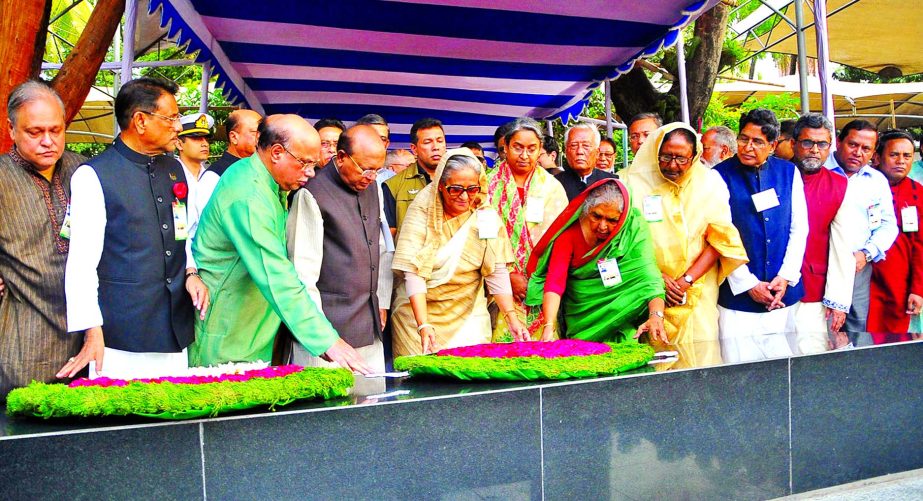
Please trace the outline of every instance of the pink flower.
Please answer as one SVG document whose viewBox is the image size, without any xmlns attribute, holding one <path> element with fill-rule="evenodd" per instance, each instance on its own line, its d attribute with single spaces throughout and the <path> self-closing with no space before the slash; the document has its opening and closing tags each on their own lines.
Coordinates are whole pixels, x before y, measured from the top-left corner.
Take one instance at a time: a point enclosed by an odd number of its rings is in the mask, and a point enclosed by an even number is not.
<svg viewBox="0 0 923 501">
<path fill-rule="evenodd" d="M 566 339 L 550 342 L 523 342 L 483 344 L 440 350 L 436 355 L 441 356 L 503 358 L 530 357 L 552 358 L 596 355 L 611 352 L 611 347 L 603 343 L 599 343 L 574 339 Z"/>
<path fill-rule="evenodd" d="M 103 387 L 118 386 L 126 386 L 130 383 L 158 384 L 164 382 L 168 382 L 176 384 L 202 384 L 229 381 L 241 382 L 254 378 L 270 378 L 281 377 L 301 371 L 303 367 L 296 365 L 287 365 L 283 366 L 270 366 L 263 369 L 246 371 L 240 374 L 227 374 L 215 376 L 166 377 L 151 379 L 122 380 L 103 377 L 92 379 L 83 378 L 73 380 L 68 387 L 93 386 Z"/>
</svg>

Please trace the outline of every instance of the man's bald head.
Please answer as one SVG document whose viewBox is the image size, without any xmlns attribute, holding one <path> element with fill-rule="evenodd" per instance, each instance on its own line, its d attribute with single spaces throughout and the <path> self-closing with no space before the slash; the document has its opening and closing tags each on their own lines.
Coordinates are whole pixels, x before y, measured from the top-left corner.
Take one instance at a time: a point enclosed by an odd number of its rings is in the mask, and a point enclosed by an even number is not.
<svg viewBox="0 0 923 501">
<path fill-rule="evenodd" d="M 260 158 L 278 184 L 285 190 L 293 190 L 305 184 L 314 174 L 314 170 L 320 158 L 320 137 L 316 130 L 304 119 L 297 115 L 270 115 L 259 124 L 259 138 L 257 148 Z"/>
<path fill-rule="evenodd" d="M 229 142 L 228 151 L 232 154 L 241 158 L 252 155 L 256 148 L 258 127 L 262 118 L 258 113 L 252 110 L 244 109 L 240 109 L 230 113 L 225 123 Z"/>
<path fill-rule="evenodd" d="M 337 165 L 340 175 L 344 182 L 356 191 L 362 191 L 374 182 L 378 170 L 383 167 L 386 155 L 386 148 L 377 131 L 369 125 L 357 125 L 348 129 L 340 136 L 337 147 L 338 151 L 336 158 Z"/>
</svg>

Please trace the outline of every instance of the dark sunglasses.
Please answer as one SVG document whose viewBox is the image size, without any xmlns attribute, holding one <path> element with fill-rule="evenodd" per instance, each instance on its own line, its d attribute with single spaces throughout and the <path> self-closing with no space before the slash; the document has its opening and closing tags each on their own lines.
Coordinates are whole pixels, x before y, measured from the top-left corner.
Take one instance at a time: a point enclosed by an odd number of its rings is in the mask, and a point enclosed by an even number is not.
<svg viewBox="0 0 923 501">
<path fill-rule="evenodd" d="M 464 187 L 460 185 L 449 185 L 444 188 L 448 194 L 453 197 L 458 197 L 464 192 L 468 193 L 468 195 L 472 197 L 480 193 L 481 188 L 477 185 L 467 186 L 469 187 Z"/>
</svg>

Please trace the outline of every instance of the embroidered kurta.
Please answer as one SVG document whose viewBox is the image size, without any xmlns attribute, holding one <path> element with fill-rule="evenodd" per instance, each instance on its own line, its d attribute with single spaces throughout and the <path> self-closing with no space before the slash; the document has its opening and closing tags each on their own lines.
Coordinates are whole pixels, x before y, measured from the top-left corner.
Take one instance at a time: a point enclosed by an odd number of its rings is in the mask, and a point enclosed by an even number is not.
<svg viewBox="0 0 923 501">
<path fill-rule="evenodd" d="M 190 365 L 210 365 L 228 362 L 271 360 L 273 343 L 281 321 L 285 322 L 298 342 L 314 355 L 321 355 L 337 340 L 337 333 L 315 305 L 287 257 L 286 242 L 286 210 L 283 204 L 286 196 L 257 156 L 250 156 L 225 173 L 203 213 L 193 247 L 200 274 L 211 295 L 211 303 L 204 321 L 196 317 L 196 340 L 189 348 Z"/>
<path fill-rule="evenodd" d="M 27 385 L 31 380 L 52 382 L 57 371 L 81 348 L 82 336 L 67 334 L 64 290 L 64 273 L 69 241 L 59 236 L 69 201 L 71 175 L 85 159 L 66 150 L 56 166 L 50 182 L 35 170 L 14 151 L 0 157 L 0 277 L 5 281 L 6 293 L 0 300 L 0 400 L 14 387 Z"/>
<path fill-rule="evenodd" d="M 634 207 L 641 211 L 650 226 L 656 260 L 661 272 L 673 278 L 682 277 L 709 245 L 719 252 L 719 260 L 686 291 L 686 304 L 666 308 L 664 324 L 669 339 L 674 343 L 713 342 L 718 339 L 718 313 L 717 306 L 719 285 L 736 268 L 749 261 L 738 231 L 733 225 L 727 187 L 718 175 L 700 163 L 702 147 L 698 140 L 696 149 L 697 153 L 685 175 L 675 183 L 662 175 L 657 158 L 666 134 L 679 128 L 692 129 L 682 124 L 674 123 L 660 128 L 643 144 L 631 166 L 622 173 L 625 182 L 632 191 Z M 705 363 L 720 363 L 717 350 L 709 350 L 716 358 Z M 708 359 L 700 354 L 699 359 Z"/>
<path fill-rule="evenodd" d="M 897 334 L 905 334 L 909 329 L 910 315 L 906 315 L 908 294 L 923 295 L 923 235 L 918 231 L 910 231 L 905 227 L 907 216 L 915 212 L 919 223 L 919 218 L 923 213 L 923 185 L 906 178 L 891 188 L 893 199 L 893 207 L 897 220 L 898 236 L 884 259 L 873 264 L 867 328 L 877 343 L 883 342 L 875 338 L 886 333 Z"/>
<path fill-rule="evenodd" d="M 496 209 L 507 232 L 512 248 L 513 258 L 511 271 L 521 273 L 527 277 L 526 268 L 533 247 L 542 237 L 568 203 L 567 195 L 562 185 L 550 174 L 540 167 L 535 168 L 523 187 L 518 188 L 508 163 L 504 162 L 488 173 L 488 190 L 491 205 Z M 514 303 L 517 314 L 535 339 L 540 337 L 544 323 L 540 307 L 527 307 L 514 298 Z M 495 340 L 511 340 L 512 338 L 505 320 L 502 315 L 498 317 L 493 336 Z M 529 207 L 541 206 L 541 210 Z"/>
</svg>

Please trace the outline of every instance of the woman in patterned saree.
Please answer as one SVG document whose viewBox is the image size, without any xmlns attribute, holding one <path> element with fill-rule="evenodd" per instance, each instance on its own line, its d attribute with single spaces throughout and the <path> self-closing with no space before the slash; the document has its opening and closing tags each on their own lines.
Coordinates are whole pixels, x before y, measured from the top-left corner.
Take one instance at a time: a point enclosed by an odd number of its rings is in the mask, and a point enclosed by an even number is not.
<svg viewBox="0 0 923 501">
<path fill-rule="evenodd" d="M 561 337 L 601 342 L 633 342 L 646 331 L 652 340 L 667 342 L 664 326 L 664 284 L 654 256 L 650 230 L 639 209 L 632 207 L 628 191 L 620 181 L 610 178 L 597 181 L 573 200 L 556 220 L 536 246 L 527 268 L 533 274 L 530 280 L 527 301 L 529 305 L 541 305 L 546 321 L 542 340 L 551 340 L 559 320 Z"/>
<path fill-rule="evenodd" d="M 562 185 L 550 174 L 538 165 L 538 159 L 542 152 L 542 130 L 538 123 L 529 118 L 518 118 L 506 136 L 506 161 L 489 174 L 488 189 L 491 204 L 499 214 L 512 246 L 513 258 L 510 274 L 516 313 L 519 319 L 528 329 L 533 339 L 541 338 L 544 321 L 540 307 L 528 307 L 524 305 L 528 280 L 526 265 L 534 246 L 568 203 L 567 195 Z M 498 316 L 493 337 L 495 341 L 509 341 L 512 336 L 505 316 Z"/>
</svg>

